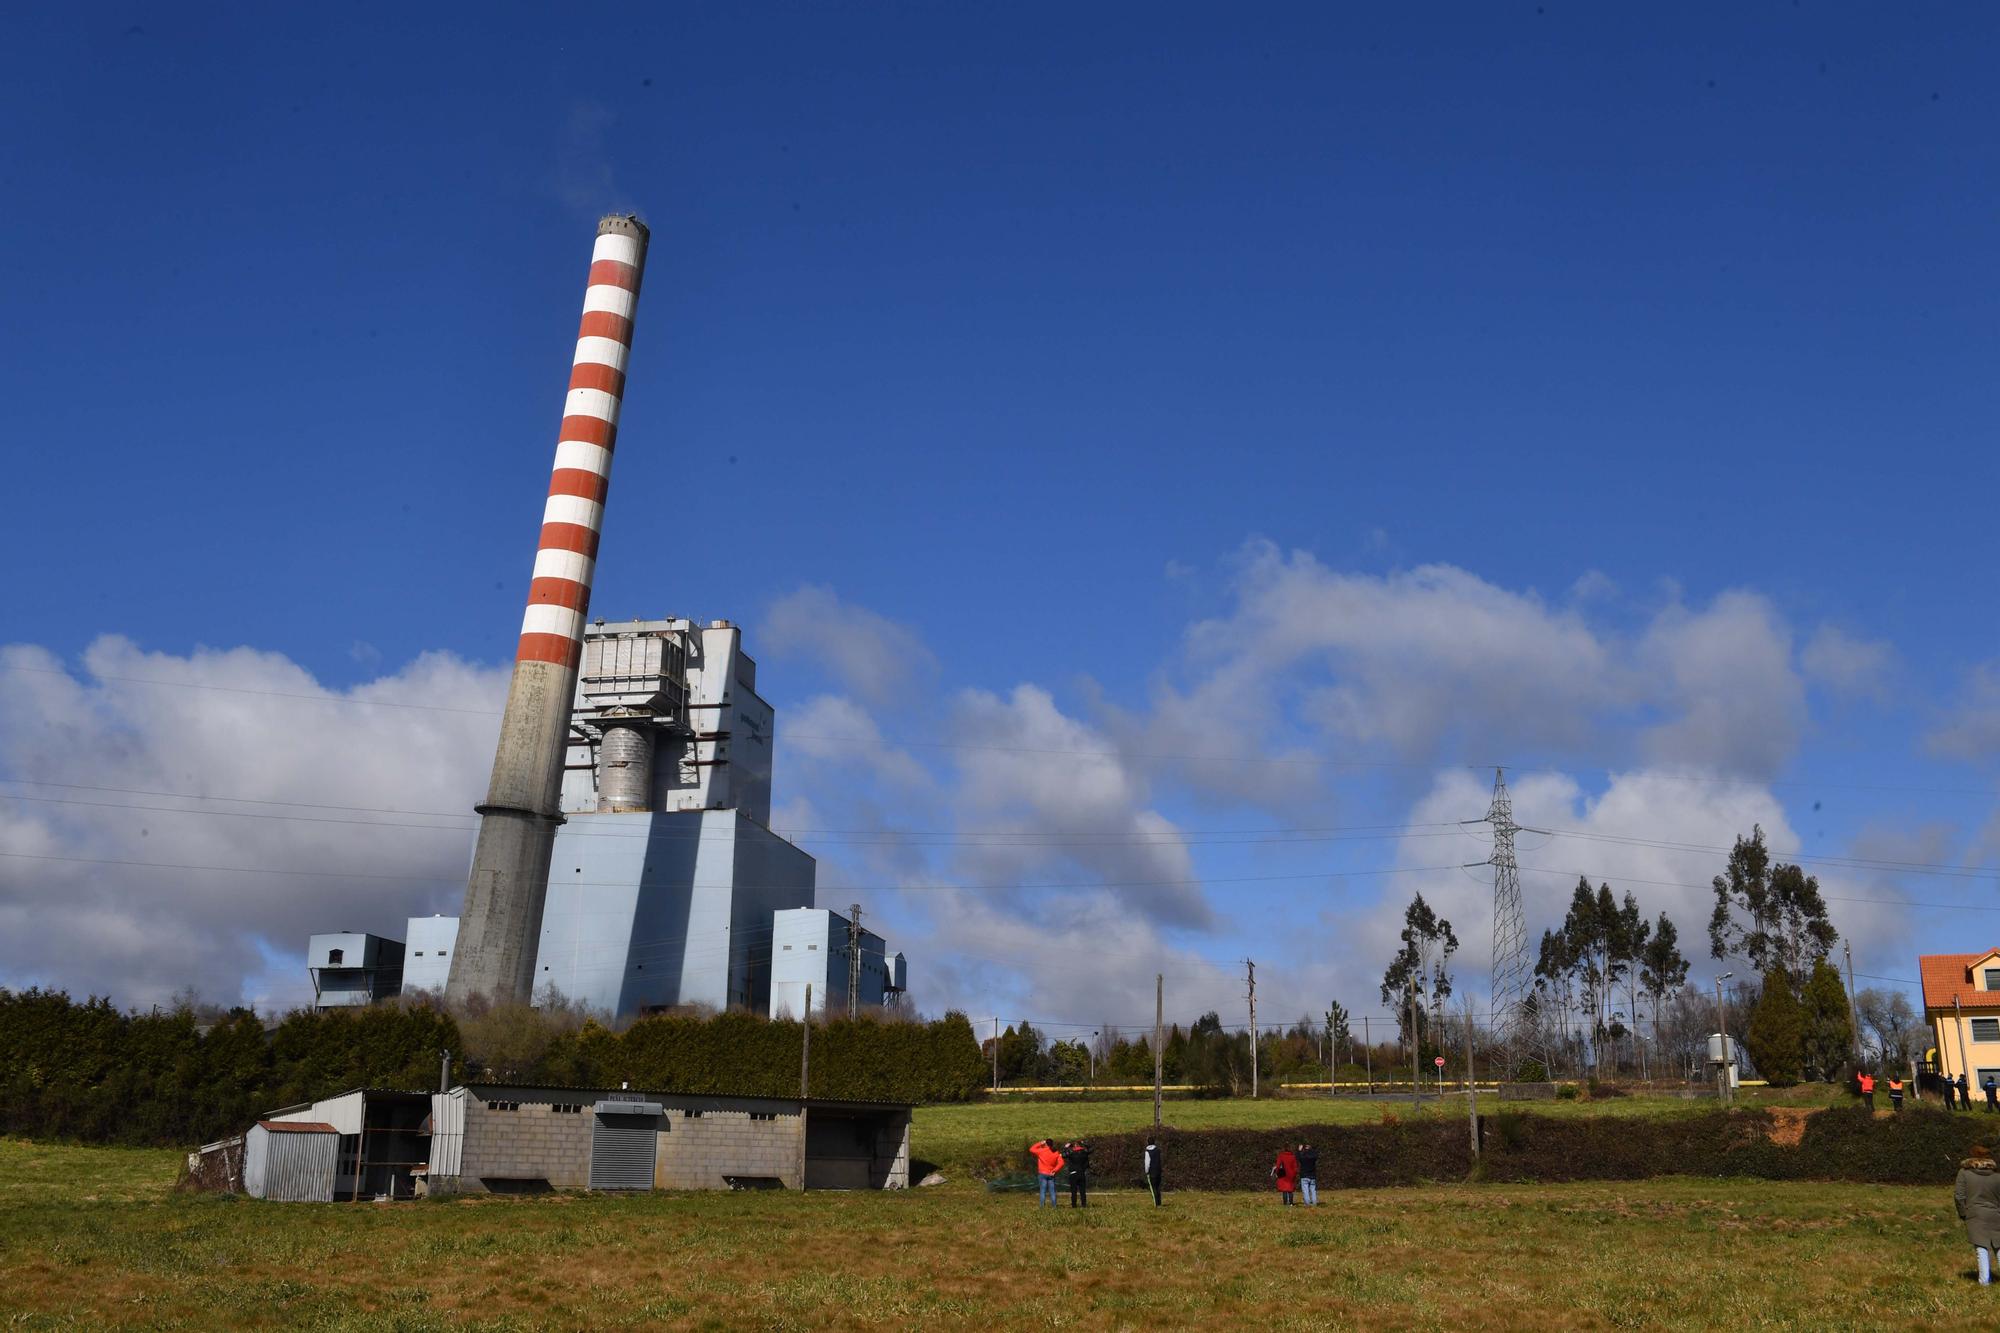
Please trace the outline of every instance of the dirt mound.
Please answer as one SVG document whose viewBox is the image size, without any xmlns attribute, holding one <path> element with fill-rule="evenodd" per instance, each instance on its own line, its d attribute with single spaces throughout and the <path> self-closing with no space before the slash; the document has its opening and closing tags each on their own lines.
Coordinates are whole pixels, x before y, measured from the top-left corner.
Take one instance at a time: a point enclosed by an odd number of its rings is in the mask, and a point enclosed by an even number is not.
<svg viewBox="0 0 2000 1333">
<path fill-rule="evenodd" d="M 1804 1135 L 1808 1116 L 1817 1108 L 1768 1107 L 1771 1122 L 1768 1136 L 1771 1142 L 1781 1147 L 1797 1147 Z"/>
</svg>

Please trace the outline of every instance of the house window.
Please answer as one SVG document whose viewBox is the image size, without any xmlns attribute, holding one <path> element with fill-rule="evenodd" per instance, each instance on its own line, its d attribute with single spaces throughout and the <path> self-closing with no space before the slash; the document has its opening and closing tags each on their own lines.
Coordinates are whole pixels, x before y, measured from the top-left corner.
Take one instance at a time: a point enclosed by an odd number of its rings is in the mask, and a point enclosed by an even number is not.
<svg viewBox="0 0 2000 1333">
<path fill-rule="evenodd" d="M 1972 1040 L 1977 1043 L 2000 1043 L 2000 1018 L 1973 1018 L 1971 1022 Z"/>
<path fill-rule="evenodd" d="M 487 1104 L 487 1110 L 497 1112 L 517 1112 L 520 1108 L 520 1104 L 516 1101 L 494 1101 Z"/>
<path fill-rule="evenodd" d="M 415 951 L 414 956 L 420 958 L 424 956 L 423 951 Z"/>
<path fill-rule="evenodd" d="M 684 1112 L 684 1118 L 687 1119 L 701 1118 L 703 1114 L 702 1110 L 698 1109 L 689 1109 Z"/>
<path fill-rule="evenodd" d="M 770 1121 L 775 1120 L 775 1113 L 753 1113 L 748 1114 L 751 1121 Z"/>
<path fill-rule="evenodd" d="M 1983 971 L 1984 988 L 1989 991 L 2000 991 L 2000 968 L 1988 968 Z"/>
<path fill-rule="evenodd" d="M 328 960 L 330 965 L 338 965 L 342 964 L 344 956 L 344 950 L 340 949 L 329 949 Z"/>
</svg>

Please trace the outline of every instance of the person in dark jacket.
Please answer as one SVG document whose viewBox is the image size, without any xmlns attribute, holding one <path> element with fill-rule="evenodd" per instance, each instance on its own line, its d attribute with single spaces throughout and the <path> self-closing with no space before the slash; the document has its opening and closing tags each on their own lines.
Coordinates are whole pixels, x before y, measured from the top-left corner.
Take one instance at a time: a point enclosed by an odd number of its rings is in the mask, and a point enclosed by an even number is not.
<svg viewBox="0 0 2000 1333">
<path fill-rule="evenodd" d="M 1295 1150 L 1298 1165 L 1301 1202 L 1307 1206 L 1318 1206 L 1317 1173 L 1317 1150 L 1309 1144 L 1300 1143 Z"/>
<path fill-rule="evenodd" d="M 1270 1173 L 1271 1178 L 1280 1194 L 1282 1203 L 1287 1206 L 1293 1205 L 1299 1172 L 1299 1165 L 1292 1148 L 1283 1148 L 1278 1154 Z"/>
<path fill-rule="evenodd" d="M 1081 1141 L 1074 1141 L 1064 1146 L 1063 1159 L 1068 1169 L 1070 1207 L 1087 1207 L 1087 1181 L 1091 1149 Z"/>
<path fill-rule="evenodd" d="M 1989 1285 L 1992 1280 L 1992 1256 L 1995 1245 L 2000 1245 L 2000 1168 L 1985 1145 L 1974 1145 L 1971 1156 L 1962 1161 L 1955 1185 L 1954 1196 L 1957 1214 L 1966 1226 L 1968 1238 L 1974 1246 L 1980 1285 Z"/>
<path fill-rule="evenodd" d="M 1149 1135 L 1143 1155 L 1143 1171 L 1156 1206 L 1162 1206 L 1163 1183 L 1162 1154 L 1155 1136 Z"/>
<path fill-rule="evenodd" d="M 1969 1091 L 1969 1083 L 1966 1075 L 1962 1072 L 1956 1079 L 1956 1090 L 1958 1109 L 1963 1110 L 1970 1110 Z"/>
<path fill-rule="evenodd" d="M 1989 1072 L 1986 1076 L 1982 1085 L 1986 1100 L 1986 1109 L 1990 1114 L 2000 1110 L 2000 1080 L 1996 1080 L 1995 1075 Z"/>
</svg>

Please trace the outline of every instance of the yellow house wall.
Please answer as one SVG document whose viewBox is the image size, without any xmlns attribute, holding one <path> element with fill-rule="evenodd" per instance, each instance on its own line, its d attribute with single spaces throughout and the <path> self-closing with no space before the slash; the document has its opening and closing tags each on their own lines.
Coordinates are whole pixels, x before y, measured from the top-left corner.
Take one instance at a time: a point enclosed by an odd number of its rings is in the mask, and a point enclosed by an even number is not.
<svg viewBox="0 0 2000 1333">
<path fill-rule="evenodd" d="M 1974 1042 L 1972 1031 L 1972 1017 L 2000 1018 L 2000 1010 L 1990 1012 L 1960 1016 L 1951 1011 L 1931 1012 L 1930 1019 L 1934 1044 L 1938 1049 L 1941 1068 L 1945 1076 L 1954 1078 L 1964 1072 L 1969 1080 L 1976 1082 L 1979 1068 L 2000 1069 L 2000 1042 Z"/>
</svg>

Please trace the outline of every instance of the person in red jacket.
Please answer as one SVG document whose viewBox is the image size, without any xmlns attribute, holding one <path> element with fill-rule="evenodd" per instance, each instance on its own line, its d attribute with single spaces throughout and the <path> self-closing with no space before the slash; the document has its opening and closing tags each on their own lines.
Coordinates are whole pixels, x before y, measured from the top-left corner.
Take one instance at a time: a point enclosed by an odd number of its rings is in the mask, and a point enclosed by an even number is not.
<svg viewBox="0 0 2000 1333">
<path fill-rule="evenodd" d="M 1036 1163 L 1039 1179 L 1038 1206 L 1057 1207 L 1057 1179 L 1064 1165 L 1064 1158 L 1049 1139 L 1042 1139 L 1030 1145 L 1029 1151 Z"/>
<path fill-rule="evenodd" d="M 1296 1156 L 1290 1148 L 1283 1148 L 1278 1154 L 1270 1174 L 1280 1194 L 1282 1203 L 1287 1206 L 1292 1205 L 1299 1175 L 1299 1164 Z"/>
</svg>

